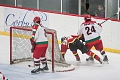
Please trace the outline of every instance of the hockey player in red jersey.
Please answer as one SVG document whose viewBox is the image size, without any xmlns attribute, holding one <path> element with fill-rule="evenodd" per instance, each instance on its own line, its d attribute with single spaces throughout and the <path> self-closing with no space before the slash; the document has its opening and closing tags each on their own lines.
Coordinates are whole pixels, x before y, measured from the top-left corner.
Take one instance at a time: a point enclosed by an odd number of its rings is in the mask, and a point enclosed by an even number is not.
<svg viewBox="0 0 120 80">
<path fill-rule="evenodd" d="M 72 45 L 73 46 L 70 45 L 69 47 L 69 43 L 73 44 L 71 42 L 80 37 L 78 36 L 72 36 L 74 35 L 67 37 L 62 37 L 61 40 L 61 44 L 62 42 L 61 47 L 61 53 L 64 59 L 65 59 L 65 54 L 69 48 L 71 50 L 76 59 L 76 61 L 80 61 L 80 58 L 78 52 L 77 54 L 77 50 L 76 46 Z"/>
<path fill-rule="evenodd" d="M 64 59 L 65 59 L 65 55 L 67 50 L 70 49 L 76 58 L 77 61 L 80 61 L 80 58 L 77 52 L 77 48 L 78 49 L 82 52 L 83 55 L 85 53 L 91 57 L 96 59 L 97 60 L 102 64 L 102 61 L 99 56 L 87 49 L 84 45 L 80 40 L 81 39 L 80 36 L 74 35 L 69 36 L 71 37 L 65 37 L 61 38 L 61 43 L 62 41 L 61 48 L 61 53 Z"/>
<path fill-rule="evenodd" d="M 31 43 L 32 47 L 31 51 L 33 54 L 34 61 L 34 65 L 35 69 L 31 71 L 31 73 L 35 73 L 40 71 L 41 70 L 48 70 L 47 62 L 46 58 L 45 54 L 46 56 L 46 50 L 48 46 L 48 41 L 46 35 L 45 27 L 42 26 L 40 18 L 41 17 L 37 17 L 37 16 L 33 19 L 34 25 L 32 26 L 32 30 L 33 34 L 32 32 L 32 38 L 30 38 Z M 43 68 L 40 67 L 40 61 L 42 64 Z"/>
<path fill-rule="evenodd" d="M 102 26 L 94 21 L 91 20 L 91 15 L 87 14 L 84 16 L 84 18 L 85 22 L 82 23 L 78 31 L 78 35 L 82 35 L 83 33 L 85 40 L 86 44 L 84 45 L 89 49 L 87 50 L 92 50 L 90 49 L 94 46 L 96 50 L 98 50 L 101 54 L 103 57 L 103 61 L 108 61 L 107 55 L 106 54 L 104 50 L 103 49 L 103 45 L 102 40 L 100 36 L 100 34 L 102 30 Z M 88 60 L 92 59 L 93 61 L 93 58 L 91 57 L 87 58 L 89 59 L 85 59 Z"/>
</svg>

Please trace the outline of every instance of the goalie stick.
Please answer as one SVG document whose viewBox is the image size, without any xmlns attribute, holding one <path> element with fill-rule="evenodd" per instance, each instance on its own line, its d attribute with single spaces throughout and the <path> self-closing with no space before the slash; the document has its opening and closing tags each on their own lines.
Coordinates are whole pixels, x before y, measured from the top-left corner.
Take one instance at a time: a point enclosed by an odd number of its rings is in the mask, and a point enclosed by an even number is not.
<svg viewBox="0 0 120 80">
<path fill-rule="evenodd" d="M 104 21 L 99 24 L 102 24 L 106 22 L 106 21 L 119 14 L 120 8 L 117 13 L 108 18 Z"/>
</svg>

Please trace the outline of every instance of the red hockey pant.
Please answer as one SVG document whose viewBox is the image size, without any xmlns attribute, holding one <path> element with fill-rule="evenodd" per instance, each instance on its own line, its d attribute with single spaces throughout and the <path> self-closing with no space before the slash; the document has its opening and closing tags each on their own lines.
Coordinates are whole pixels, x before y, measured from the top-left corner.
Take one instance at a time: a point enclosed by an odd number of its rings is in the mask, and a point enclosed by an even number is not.
<svg viewBox="0 0 120 80">
<path fill-rule="evenodd" d="M 44 45 L 36 45 L 33 55 L 34 58 L 39 59 L 41 57 L 45 57 L 46 53 L 46 48 L 47 50 L 48 45 L 42 46 Z"/>
<path fill-rule="evenodd" d="M 85 45 L 88 49 L 89 50 L 94 46 L 96 50 L 101 51 L 103 50 L 103 45 L 102 40 L 97 40 L 93 42 L 86 43 L 86 45 Z"/>
</svg>

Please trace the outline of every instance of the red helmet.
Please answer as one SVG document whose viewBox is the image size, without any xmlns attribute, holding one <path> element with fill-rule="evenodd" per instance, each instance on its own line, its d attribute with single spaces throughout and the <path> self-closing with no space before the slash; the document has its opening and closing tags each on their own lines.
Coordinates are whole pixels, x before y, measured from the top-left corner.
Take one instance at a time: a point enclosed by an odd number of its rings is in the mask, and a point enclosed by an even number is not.
<svg viewBox="0 0 120 80">
<path fill-rule="evenodd" d="M 39 23 L 40 25 L 40 20 L 41 22 L 40 17 L 36 16 L 33 20 L 34 23 Z"/>
<path fill-rule="evenodd" d="M 84 17 L 85 21 L 90 21 L 91 19 L 91 15 L 90 14 L 86 14 Z"/>
</svg>

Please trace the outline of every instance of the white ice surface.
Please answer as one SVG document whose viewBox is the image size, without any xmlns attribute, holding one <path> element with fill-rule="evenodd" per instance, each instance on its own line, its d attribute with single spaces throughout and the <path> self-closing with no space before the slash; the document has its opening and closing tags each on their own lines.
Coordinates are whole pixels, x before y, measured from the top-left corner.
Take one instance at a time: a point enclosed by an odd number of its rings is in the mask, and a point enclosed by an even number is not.
<svg viewBox="0 0 120 80">
<path fill-rule="evenodd" d="M 81 58 L 81 63 L 77 62 L 75 59 L 75 58 L 72 53 L 68 50 L 65 57 L 67 62 L 68 63 L 73 64 L 75 66 L 75 70 L 67 72 L 63 72 L 47 73 L 31 74 L 30 71 L 34 68 L 30 68 L 26 65 L 31 64 L 33 63 L 31 62 L 29 62 L 21 63 L 13 65 L 9 65 L 9 53 L 8 47 L 9 49 L 9 37 L 4 37 L 0 35 L 1 40 L 0 41 L 0 71 L 10 80 L 120 80 L 120 54 L 113 53 L 107 52 L 106 53 L 108 56 L 109 60 L 109 64 L 105 64 L 103 65 L 99 64 L 99 62 L 95 60 L 94 63 L 89 63 L 84 60 L 88 57 L 86 54 L 82 54 L 78 51 Z M 97 54 L 102 58 L 102 56 L 98 53 L 100 52 L 94 51 Z M 51 68 L 50 66 L 49 64 L 49 68 Z M 8 51 L 6 51 L 4 50 L 8 50 Z"/>
</svg>

